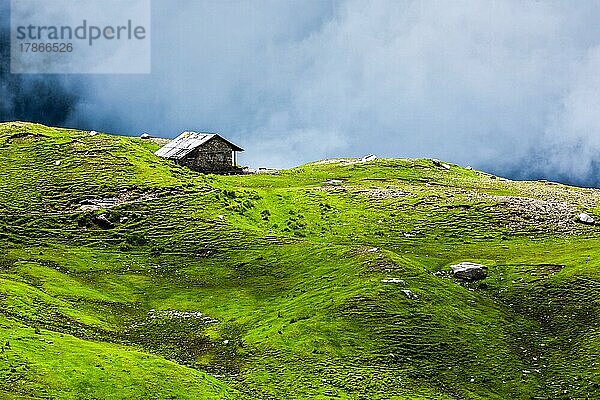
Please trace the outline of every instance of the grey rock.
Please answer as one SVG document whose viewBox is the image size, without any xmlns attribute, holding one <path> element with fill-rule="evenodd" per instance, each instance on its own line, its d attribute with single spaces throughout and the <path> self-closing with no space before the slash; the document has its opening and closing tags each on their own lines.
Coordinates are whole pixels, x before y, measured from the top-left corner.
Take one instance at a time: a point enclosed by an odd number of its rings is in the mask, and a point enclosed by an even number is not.
<svg viewBox="0 0 600 400">
<path fill-rule="evenodd" d="M 377 159 L 377 156 L 373 154 L 370 154 L 363 157 L 362 156 L 361 162 L 366 162 L 373 161 Z"/>
<path fill-rule="evenodd" d="M 585 224 L 594 224 L 594 220 L 591 216 L 586 213 L 580 213 L 578 216 L 578 221 Z"/>
<path fill-rule="evenodd" d="M 431 159 L 432 163 L 436 166 L 441 167 L 447 170 L 451 170 L 449 169 L 451 168 L 449 164 L 444 163 L 441 161 L 437 159 Z"/>
<path fill-rule="evenodd" d="M 107 218 L 106 214 L 100 214 L 94 218 L 94 222 L 99 226 L 106 229 L 114 228 L 114 224 Z"/>
<path fill-rule="evenodd" d="M 411 291 L 407 289 L 404 289 L 400 291 L 409 299 L 413 299 L 411 300 L 418 299 L 418 295 L 417 295 Z"/>
<path fill-rule="evenodd" d="M 481 264 L 474 263 L 468 262 L 462 262 L 455 265 L 450 266 L 453 274 L 454 278 L 465 281 L 475 281 L 480 280 L 486 278 L 487 274 L 487 267 Z"/>
</svg>

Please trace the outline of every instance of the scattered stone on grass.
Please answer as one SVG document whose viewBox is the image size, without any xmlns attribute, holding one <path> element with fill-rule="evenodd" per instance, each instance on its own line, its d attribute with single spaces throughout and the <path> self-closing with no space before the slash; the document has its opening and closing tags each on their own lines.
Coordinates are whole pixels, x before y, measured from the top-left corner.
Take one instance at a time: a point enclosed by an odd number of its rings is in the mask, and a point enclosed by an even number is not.
<svg viewBox="0 0 600 400">
<path fill-rule="evenodd" d="M 105 208 L 109 208 L 114 207 L 117 203 L 117 198 L 113 197 L 108 198 L 98 199 L 87 199 L 80 202 L 80 209 L 83 211 L 93 211 Z"/>
<path fill-rule="evenodd" d="M 523 231 L 529 229 L 533 229 L 545 231 L 558 231 L 569 232 L 576 228 L 575 223 L 577 212 L 577 207 L 570 202 L 551 200 L 543 200 L 534 198 L 514 196 L 495 196 L 479 193 L 468 198 L 479 198 L 485 200 L 491 200 L 498 203 L 494 206 L 501 214 L 497 217 L 501 217 L 504 224 L 513 231 Z"/>
<path fill-rule="evenodd" d="M 218 322 L 217 320 L 205 315 L 200 312 L 193 312 L 173 310 L 162 310 L 158 311 L 151 309 L 148 313 L 148 319 L 164 319 L 162 318 L 170 319 L 191 319 L 202 320 L 206 323 L 213 323 Z"/>
<path fill-rule="evenodd" d="M 404 197 L 408 195 L 408 193 L 402 190 L 390 188 L 373 188 L 371 189 L 367 189 L 357 190 L 355 193 L 367 196 L 374 199 L 384 199 L 397 198 Z"/>
<path fill-rule="evenodd" d="M 117 196 L 93 199 L 93 198 L 82 200 L 79 204 L 79 209 L 82 211 L 93 211 L 110 208 L 124 204 L 127 204 L 135 202 L 143 202 L 156 199 L 161 197 L 160 193 L 152 192 L 144 192 L 134 189 L 124 189 L 119 192 Z M 173 191 L 168 195 L 174 195 L 178 194 L 177 191 Z"/>
<path fill-rule="evenodd" d="M 400 291 L 409 299 L 413 300 L 418 299 L 418 295 L 407 289 L 404 289 Z"/>
<path fill-rule="evenodd" d="M 380 281 L 384 283 L 401 284 L 405 284 L 405 281 L 401 279 L 397 278 L 385 278 L 387 279 L 383 279 Z"/>
</svg>

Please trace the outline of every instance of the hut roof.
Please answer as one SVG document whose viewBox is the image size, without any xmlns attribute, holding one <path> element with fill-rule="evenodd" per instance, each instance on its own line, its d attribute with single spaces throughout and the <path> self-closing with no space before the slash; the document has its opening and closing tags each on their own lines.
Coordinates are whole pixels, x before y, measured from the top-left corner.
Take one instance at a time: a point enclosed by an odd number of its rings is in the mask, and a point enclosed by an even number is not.
<svg viewBox="0 0 600 400">
<path fill-rule="evenodd" d="M 200 146 L 201 146 L 216 137 L 221 139 L 230 145 L 233 151 L 244 151 L 243 149 L 219 135 L 215 133 L 185 131 L 176 138 L 155 152 L 156 155 L 164 158 L 173 159 L 181 159 Z"/>
</svg>

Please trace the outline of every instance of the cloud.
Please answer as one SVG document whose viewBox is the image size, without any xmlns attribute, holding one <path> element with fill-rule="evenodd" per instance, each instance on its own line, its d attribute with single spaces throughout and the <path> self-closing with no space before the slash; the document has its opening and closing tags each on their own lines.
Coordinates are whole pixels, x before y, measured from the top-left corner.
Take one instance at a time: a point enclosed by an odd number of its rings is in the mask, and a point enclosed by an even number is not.
<svg viewBox="0 0 600 400">
<path fill-rule="evenodd" d="M 600 118 L 598 113 L 600 109 L 600 77 L 597 73 L 600 69 L 600 46 L 595 46 L 590 48 L 577 64 L 569 80 L 567 93 L 563 96 L 556 112 L 552 115 L 552 119 L 548 125 L 543 138 L 542 156 L 546 155 L 545 160 L 540 169 L 544 174 L 554 174 L 559 173 L 562 178 L 583 181 L 598 174 L 600 158 Z"/>
<path fill-rule="evenodd" d="M 10 22 L 8 18 L 9 2 L 0 0 L 0 121 L 17 120 L 40 121 L 53 125 L 62 125 L 67 123 L 74 106 L 80 99 L 80 89 L 78 80 L 70 80 L 60 76 L 38 75 L 22 75 L 10 73 Z"/>
<path fill-rule="evenodd" d="M 326 157 L 359 156 L 370 153 L 391 157 L 435 157 L 520 178 L 543 177 L 583 184 L 599 184 L 595 163 L 600 147 L 600 80 L 595 73 L 600 64 L 600 2 L 444 1 L 308 1 L 301 4 L 277 1 L 239 2 L 157 0 L 153 2 L 152 73 L 148 75 L 86 77 L 68 124 L 119 133 L 138 134 L 144 130 L 169 137 L 188 129 L 220 131 L 247 150 L 240 161 L 253 165 L 286 167 Z"/>
</svg>

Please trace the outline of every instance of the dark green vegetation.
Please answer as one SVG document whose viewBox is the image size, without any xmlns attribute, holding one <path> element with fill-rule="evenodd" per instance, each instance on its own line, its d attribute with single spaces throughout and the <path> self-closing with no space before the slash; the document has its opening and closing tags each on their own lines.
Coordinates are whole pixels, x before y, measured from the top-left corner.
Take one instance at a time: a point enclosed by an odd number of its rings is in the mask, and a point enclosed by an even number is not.
<svg viewBox="0 0 600 400">
<path fill-rule="evenodd" d="M 316 398 L 387 399 L 521 399 L 600 398 L 600 336 L 598 331 L 600 312 L 599 228 L 574 221 L 580 211 L 600 217 L 600 192 L 543 182 L 514 182 L 451 165 L 450 170 L 426 160 L 378 160 L 366 163 L 350 160 L 315 163 L 269 175 L 233 176 L 203 176 L 153 156 L 157 144 L 136 139 L 17 123 L 0 123 L 0 398 L 114 399 L 178 399 L 182 398 L 283 399 Z M 477 283 L 457 283 L 448 273 L 450 264 L 463 261 L 480 262 L 489 266 L 489 277 Z M 408 289 L 419 298 L 402 293 Z"/>
</svg>

